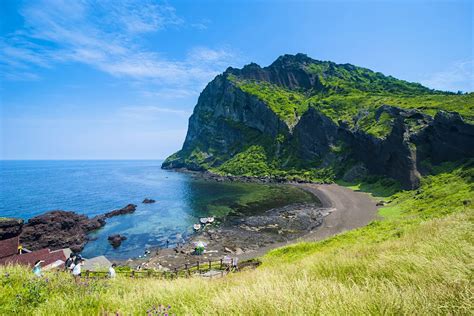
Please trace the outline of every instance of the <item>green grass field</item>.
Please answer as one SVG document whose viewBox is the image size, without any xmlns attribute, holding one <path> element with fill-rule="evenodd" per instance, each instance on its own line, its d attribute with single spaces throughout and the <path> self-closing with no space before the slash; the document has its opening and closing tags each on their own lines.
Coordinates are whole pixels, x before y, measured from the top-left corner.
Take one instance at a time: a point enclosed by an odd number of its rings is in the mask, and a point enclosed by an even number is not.
<svg viewBox="0 0 474 316">
<path fill-rule="evenodd" d="M 28 269 L 17 267 L 0 267 L 0 315 L 116 315 L 146 315 L 148 310 L 161 304 L 171 306 L 170 313 L 178 315 L 217 314 L 267 315 L 286 314 L 304 315 L 313 314 L 342 315 L 393 314 L 412 314 L 421 315 L 444 314 L 470 315 L 474 314 L 474 237 L 473 186 L 474 168 L 472 161 L 460 166 L 446 164 L 434 170 L 434 174 L 423 179 L 421 188 L 416 191 L 401 191 L 384 199 L 391 202 L 379 212 L 384 218 L 373 222 L 365 227 L 336 236 L 320 242 L 300 243 L 271 251 L 262 258 L 263 264 L 258 269 L 234 274 L 222 279 L 206 280 L 196 278 L 168 281 L 149 279 L 134 280 L 127 278 L 112 280 L 86 281 L 77 286 L 69 275 L 51 272 L 41 279 L 35 278 Z"/>
</svg>

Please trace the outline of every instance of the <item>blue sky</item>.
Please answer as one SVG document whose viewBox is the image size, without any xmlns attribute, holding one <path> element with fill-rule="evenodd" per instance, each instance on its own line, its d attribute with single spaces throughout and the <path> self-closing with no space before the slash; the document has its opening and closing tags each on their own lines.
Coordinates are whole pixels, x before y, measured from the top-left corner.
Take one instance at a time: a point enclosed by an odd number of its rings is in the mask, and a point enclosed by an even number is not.
<svg viewBox="0 0 474 316">
<path fill-rule="evenodd" d="M 434 89 L 473 91 L 473 1 L 167 1 L 72 1 L 22 1 L 2 0 L 0 4 L 1 13 L 0 68 L 1 73 L 0 100 L 1 104 L 0 155 L 1 159 L 152 159 L 163 158 L 180 148 L 185 136 L 188 119 L 201 91 L 210 80 L 229 66 L 240 67 L 250 62 L 268 65 L 281 54 L 303 52 L 316 59 L 355 64 L 411 81 L 420 82 Z"/>
</svg>

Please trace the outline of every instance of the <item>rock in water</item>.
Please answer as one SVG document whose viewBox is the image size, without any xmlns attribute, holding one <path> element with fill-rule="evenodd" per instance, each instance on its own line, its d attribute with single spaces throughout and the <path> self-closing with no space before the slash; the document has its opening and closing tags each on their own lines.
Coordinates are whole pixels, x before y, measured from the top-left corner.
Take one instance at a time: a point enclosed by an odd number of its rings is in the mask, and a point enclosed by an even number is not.
<svg viewBox="0 0 474 316">
<path fill-rule="evenodd" d="M 122 241 L 127 239 L 126 237 L 119 234 L 115 234 L 108 237 L 108 239 L 109 243 L 115 248 L 119 247 L 121 245 Z"/>
<path fill-rule="evenodd" d="M 87 233 L 97 229 L 105 225 L 105 220 L 95 217 L 90 220 L 87 216 L 68 211 L 57 210 L 48 212 L 30 219 L 24 226 L 20 238 L 22 244 L 26 249 L 35 250 L 46 248 L 54 249 L 69 248 L 73 251 L 78 252 L 82 250 L 89 239 Z"/>
<path fill-rule="evenodd" d="M 133 213 L 136 209 L 136 205 L 132 204 L 128 204 L 127 206 L 92 218 L 69 211 L 57 210 L 48 212 L 30 219 L 23 227 L 23 230 L 20 236 L 20 240 L 24 247 L 31 250 L 36 250 L 45 248 L 49 248 L 53 250 L 64 248 L 70 248 L 73 252 L 81 252 L 85 245 L 90 239 L 88 233 L 103 227 L 106 223 L 106 219 L 116 216 Z"/>
<path fill-rule="evenodd" d="M 153 199 L 145 198 L 142 202 L 142 203 L 147 204 L 155 203 L 156 201 Z"/>
<path fill-rule="evenodd" d="M 106 218 L 110 218 L 115 216 L 128 214 L 136 212 L 135 211 L 137 206 L 134 204 L 128 204 L 128 205 L 120 209 L 111 211 L 99 216 L 100 217 Z"/>
</svg>

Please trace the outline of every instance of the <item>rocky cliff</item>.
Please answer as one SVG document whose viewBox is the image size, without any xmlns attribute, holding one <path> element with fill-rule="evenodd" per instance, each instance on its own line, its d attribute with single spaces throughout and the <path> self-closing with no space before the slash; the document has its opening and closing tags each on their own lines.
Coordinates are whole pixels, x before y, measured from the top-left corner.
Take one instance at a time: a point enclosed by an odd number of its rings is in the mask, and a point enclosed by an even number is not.
<svg viewBox="0 0 474 316">
<path fill-rule="evenodd" d="M 351 181 L 373 175 L 394 178 L 406 188 L 413 188 L 419 185 L 420 175 L 429 171 L 431 165 L 446 161 L 474 157 L 474 94 L 456 94 L 431 90 L 417 83 L 411 83 L 348 64 L 343 65 L 312 59 L 302 54 L 281 56 L 269 66 L 263 68 L 255 64 L 248 65 L 241 69 L 230 68 L 210 82 L 201 94 L 189 122 L 189 128 L 182 150 L 169 157 L 163 164 L 163 168 L 185 168 L 193 170 L 208 170 L 223 174 L 294 178 L 325 179 L 333 180 L 339 178 Z"/>
</svg>

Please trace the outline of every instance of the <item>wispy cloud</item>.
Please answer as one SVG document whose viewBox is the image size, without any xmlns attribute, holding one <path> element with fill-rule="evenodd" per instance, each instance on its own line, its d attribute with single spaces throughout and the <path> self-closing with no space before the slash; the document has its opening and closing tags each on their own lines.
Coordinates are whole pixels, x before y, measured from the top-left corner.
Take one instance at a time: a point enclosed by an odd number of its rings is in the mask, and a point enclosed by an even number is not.
<svg viewBox="0 0 474 316">
<path fill-rule="evenodd" d="M 236 56 L 228 49 L 213 49 L 205 47 L 198 47 L 191 50 L 183 60 L 173 60 L 165 58 L 158 52 L 144 48 L 140 43 L 141 34 L 155 32 L 168 28 L 181 27 L 185 22 L 170 5 L 150 0 L 132 1 L 88 1 L 44 0 L 43 1 L 25 2 L 21 12 L 25 22 L 24 28 L 6 37 L 0 44 L 1 67 L 7 78 L 14 79 L 23 73 L 34 79 L 38 78 L 34 70 L 40 68 L 53 67 L 59 63 L 75 62 L 85 64 L 116 77 L 124 77 L 157 85 L 164 89 L 194 89 L 200 87 L 233 61 Z"/>
<path fill-rule="evenodd" d="M 456 91 L 460 90 L 466 92 L 470 92 L 474 91 L 474 61 L 470 60 L 468 61 L 462 61 L 454 63 L 449 69 L 436 73 L 432 75 L 426 79 L 422 81 L 422 84 L 431 88 L 448 91 Z"/>
</svg>

